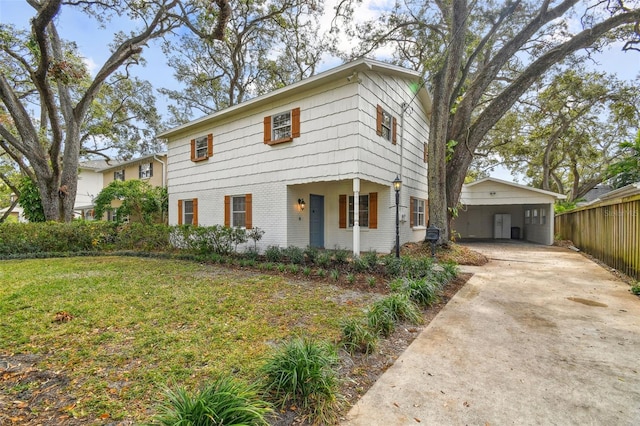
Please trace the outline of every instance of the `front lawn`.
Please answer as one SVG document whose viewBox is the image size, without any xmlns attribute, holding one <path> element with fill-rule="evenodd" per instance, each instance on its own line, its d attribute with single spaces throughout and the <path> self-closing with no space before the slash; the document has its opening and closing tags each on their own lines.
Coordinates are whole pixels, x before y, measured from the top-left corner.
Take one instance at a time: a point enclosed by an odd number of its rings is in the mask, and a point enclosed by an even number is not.
<svg viewBox="0 0 640 426">
<path fill-rule="evenodd" d="M 0 372 L 0 424 L 23 424 L 36 419 L 54 424 L 105 423 L 116 421 L 135 423 L 150 421 L 165 388 L 180 385 L 196 388 L 221 375 L 233 375 L 248 381 L 254 380 L 265 354 L 279 342 L 291 336 L 301 335 L 334 341 L 340 337 L 339 323 L 342 318 L 358 313 L 371 302 L 372 295 L 342 289 L 326 284 L 318 284 L 186 261 L 124 257 L 89 257 L 35 260 L 0 261 Z M 10 405 L 13 418 L 3 417 Z"/>
</svg>

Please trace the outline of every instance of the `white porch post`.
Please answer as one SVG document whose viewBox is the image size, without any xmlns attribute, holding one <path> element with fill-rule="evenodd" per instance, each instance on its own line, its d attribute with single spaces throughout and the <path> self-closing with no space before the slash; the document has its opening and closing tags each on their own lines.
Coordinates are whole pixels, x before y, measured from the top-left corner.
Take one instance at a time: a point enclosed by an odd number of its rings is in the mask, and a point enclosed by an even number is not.
<svg viewBox="0 0 640 426">
<path fill-rule="evenodd" d="M 353 181 L 354 205 L 354 213 L 353 236 L 353 252 L 354 256 L 359 256 L 360 252 L 360 237 L 359 214 L 359 202 L 360 182 L 359 178 L 354 178 Z"/>
</svg>

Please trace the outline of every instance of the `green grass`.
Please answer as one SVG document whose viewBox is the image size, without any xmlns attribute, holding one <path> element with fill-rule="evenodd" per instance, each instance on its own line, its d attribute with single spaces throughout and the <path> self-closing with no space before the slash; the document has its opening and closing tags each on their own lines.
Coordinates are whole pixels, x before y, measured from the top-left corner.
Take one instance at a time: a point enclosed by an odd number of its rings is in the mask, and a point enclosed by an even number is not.
<svg viewBox="0 0 640 426">
<path fill-rule="evenodd" d="M 63 391 L 77 400 L 76 405 L 69 408 L 70 415 L 91 420 L 107 415 L 113 420 L 130 419 L 136 422 L 149 420 L 170 383 L 193 388 L 201 387 L 215 377 L 232 373 L 248 382 L 256 379 L 261 362 L 272 343 L 299 334 L 337 342 L 340 335 L 340 319 L 360 312 L 366 303 L 343 305 L 334 302 L 337 289 L 294 282 L 276 276 L 242 273 L 192 262 L 128 257 L 92 257 L 37 260 L 2 261 L 0 266 L 0 354 L 24 353 L 40 355 L 38 368 L 64 373 L 70 380 Z M 70 321 L 61 323 L 52 321 L 58 311 L 66 311 L 75 317 Z"/>
</svg>

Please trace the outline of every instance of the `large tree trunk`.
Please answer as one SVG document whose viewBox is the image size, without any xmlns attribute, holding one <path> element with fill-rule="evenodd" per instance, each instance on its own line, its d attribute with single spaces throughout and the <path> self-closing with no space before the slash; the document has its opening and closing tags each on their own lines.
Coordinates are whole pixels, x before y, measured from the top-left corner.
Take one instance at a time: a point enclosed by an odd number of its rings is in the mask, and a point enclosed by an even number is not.
<svg viewBox="0 0 640 426">
<path fill-rule="evenodd" d="M 450 48 L 444 59 L 444 64 L 433 80 L 433 109 L 431 119 L 428 152 L 428 186 L 429 220 L 430 224 L 441 229 L 439 244 L 446 244 L 449 240 L 449 230 L 447 200 L 447 169 L 446 165 L 449 122 L 451 106 L 451 100 L 458 78 L 464 50 L 464 41 L 467 25 L 467 9 L 466 0 L 454 0 L 450 10 L 442 10 L 451 28 Z"/>
<path fill-rule="evenodd" d="M 565 42 L 546 52 L 533 62 L 513 81 L 489 102 L 484 103 L 483 95 L 500 70 L 536 32 L 543 25 L 560 16 L 574 4 L 577 0 L 566 0 L 553 9 L 547 9 L 550 3 L 546 2 L 541 7 L 539 16 L 511 40 L 484 65 L 468 88 L 456 110 L 447 121 L 448 136 L 443 140 L 441 128 L 444 119 L 441 114 L 435 115 L 440 103 L 444 103 L 450 98 L 439 96 L 438 85 L 448 83 L 447 79 L 438 75 L 434 76 L 434 114 L 431 121 L 432 131 L 436 131 L 430 139 L 430 144 L 439 143 L 445 145 L 449 139 L 457 142 L 452 156 L 446 164 L 446 205 L 443 213 L 441 204 L 440 181 L 433 189 L 429 187 L 429 198 L 435 198 L 436 202 L 432 205 L 430 199 L 430 215 L 438 218 L 437 226 L 448 228 L 443 232 L 447 237 L 450 233 L 448 226 L 459 200 L 461 189 L 475 151 L 488 132 L 534 82 L 551 67 L 564 59 L 573 52 L 592 45 L 606 33 L 623 25 L 638 22 L 640 18 L 640 9 L 630 10 L 614 16 L 574 36 Z M 456 45 L 455 41 L 451 43 L 446 65 L 450 65 L 450 60 Z M 484 108 L 474 117 L 472 111 L 480 105 Z M 438 158 L 429 158 L 429 168 L 433 167 Z M 449 214 L 449 221 L 441 221 L 442 214 Z M 450 99 L 446 105 L 449 109 L 452 105 Z M 430 156 L 436 147 L 430 147 Z M 434 183 L 430 174 L 429 185 Z M 459 27 L 455 27 L 451 30 L 456 31 Z"/>
</svg>

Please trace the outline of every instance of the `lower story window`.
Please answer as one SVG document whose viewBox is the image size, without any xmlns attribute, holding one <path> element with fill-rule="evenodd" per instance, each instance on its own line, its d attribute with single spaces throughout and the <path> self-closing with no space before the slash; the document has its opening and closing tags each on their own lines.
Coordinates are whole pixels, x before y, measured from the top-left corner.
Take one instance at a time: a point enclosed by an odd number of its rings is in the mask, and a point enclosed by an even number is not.
<svg viewBox="0 0 640 426">
<path fill-rule="evenodd" d="M 189 225 L 193 224 L 194 211 L 193 200 L 187 200 L 183 201 L 183 224 L 187 224 Z"/>
<path fill-rule="evenodd" d="M 369 195 L 360 195 L 358 204 L 359 208 L 359 217 L 358 215 L 359 226 L 364 227 L 369 227 Z M 354 196 L 349 196 L 348 203 L 348 226 L 353 228 L 354 224 Z"/>
<path fill-rule="evenodd" d="M 196 197 L 192 199 L 178 200 L 178 225 L 191 225 L 198 226 L 198 201 Z"/>
<path fill-rule="evenodd" d="M 415 198 L 413 204 L 413 213 L 412 211 L 413 219 L 413 226 L 425 226 L 425 200 Z"/>
<path fill-rule="evenodd" d="M 243 228 L 246 227 L 246 196 L 233 196 L 232 199 L 232 227 L 239 227 Z"/>
</svg>

